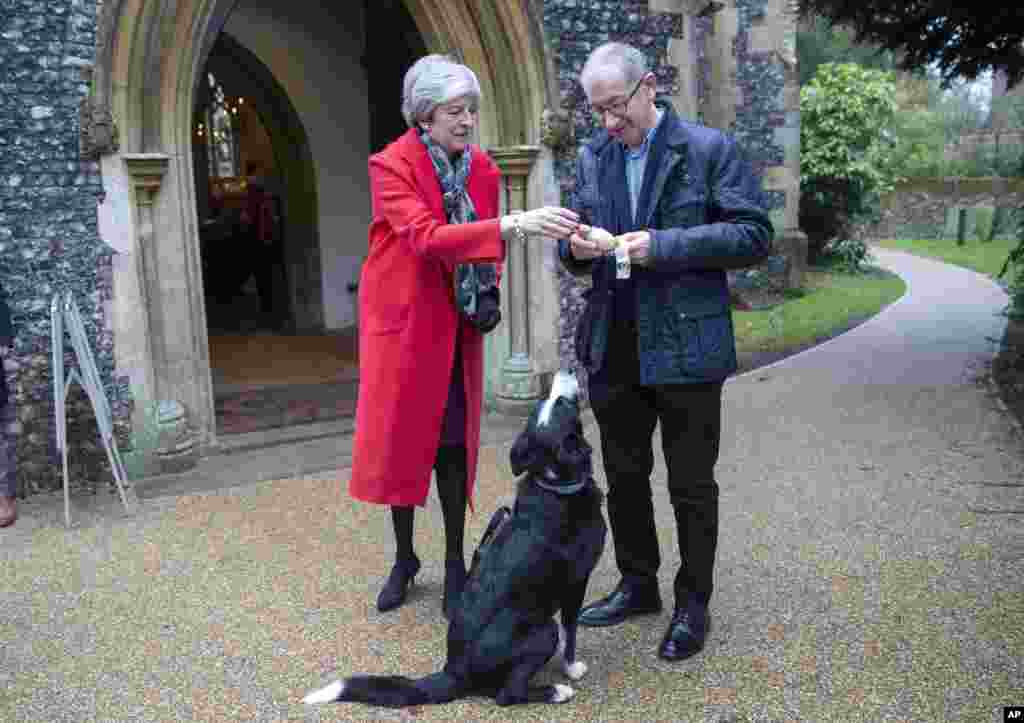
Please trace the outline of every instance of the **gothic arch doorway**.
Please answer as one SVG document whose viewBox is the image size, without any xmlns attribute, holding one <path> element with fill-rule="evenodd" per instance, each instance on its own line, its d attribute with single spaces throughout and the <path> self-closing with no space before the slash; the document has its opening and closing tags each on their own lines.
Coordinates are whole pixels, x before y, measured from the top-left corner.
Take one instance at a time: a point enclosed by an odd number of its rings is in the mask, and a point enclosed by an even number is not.
<svg viewBox="0 0 1024 723">
<path fill-rule="evenodd" d="M 132 386 L 137 401 L 175 400 L 183 403 L 202 446 L 217 441 L 200 242 L 200 210 L 193 146 L 196 104 L 205 67 L 226 53 L 246 64 L 246 50 L 267 68 L 290 100 L 306 132 L 312 173 L 302 171 L 302 144 L 277 143 L 297 158 L 297 183 L 306 185 L 311 235 L 318 241 L 304 246 L 304 262 L 320 284 L 294 284 L 289 300 L 293 317 L 302 317 L 301 293 L 311 293 L 305 318 L 321 318 L 324 331 L 345 327 L 355 318 L 350 287 L 358 275 L 357 243 L 364 248 L 369 206 L 365 161 L 373 145 L 369 87 L 364 65 L 380 45 L 365 30 L 372 26 L 374 3 L 321 4 L 316 0 L 293 0 L 286 5 L 272 0 L 112 0 L 102 5 L 91 104 L 98 132 L 109 119 L 118 129 L 115 143 L 98 138 L 106 199 L 100 210 L 101 233 L 115 249 L 115 308 L 111 314 L 118 374 Z M 539 3 L 510 0 L 482 3 L 471 0 L 402 0 L 426 51 L 454 53 L 478 72 L 483 90 L 479 140 L 488 150 L 503 150 L 519 180 L 506 198 L 518 205 L 550 202 L 555 191 L 550 168 L 526 180 L 537 151 L 542 110 L 556 105 L 557 86 L 545 55 Z M 295 200 L 285 203 L 289 225 L 296 220 Z M 492 335 L 491 344 L 509 344 L 508 339 Z M 237 43 L 224 49 L 223 32 Z M 518 148 L 530 147 L 526 164 Z"/>
<path fill-rule="evenodd" d="M 323 281 L 319 262 L 318 199 L 314 160 L 305 126 L 285 90 L 256 55 L 226 32 L 220 33 L 206 61 L 197 87 L 193 128 L 193 162 L 208 328 L 241 332 L 255 324 L 274 329 L 307 330 L 322 327 Z M 260 303 L 247 313 L 233 313 L 230 304 L 222 304 L 247 281 L 257 281 Z M 268 202 L 261 206 L 246 197 L 263 192 Z M 252 244 L 254 233 L 238 228 L 241 219 L 260 236 Z M 269 212 L 264 219 L 249 218 L 262 208 Z M 226 128 L 213 128 L 221 117 Z"/>
</svg>

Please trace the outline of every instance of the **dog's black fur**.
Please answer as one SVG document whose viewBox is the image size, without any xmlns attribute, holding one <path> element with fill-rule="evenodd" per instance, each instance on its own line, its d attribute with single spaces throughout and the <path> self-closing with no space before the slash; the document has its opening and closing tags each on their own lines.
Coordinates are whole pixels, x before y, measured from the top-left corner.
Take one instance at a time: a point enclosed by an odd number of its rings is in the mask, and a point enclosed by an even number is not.
<svg viewBox="0 0 1024 723">
<path fill-rule="evenodd" d="M 419 679 L 397 676 L 353 676 L 308 695 L 305 702 L 347 701 L 394 707 L 447 702 L 471 695 L 490 695 L 501 705 L 535 702 L 564 702 L 574 694 L 569 686 L 530 686 L 530 680 L 556 652 L 560 635 L 553 615 L 559 610 L 564 634 L 564 673 L 573 680 L 583 676 L 587 666 L 575 660 L 577 620 L 590 576 L 603 551 L 607 529 L 601 510 L 603 496 L 592 478 L 591 449 L 583 437 L 574 376 L 559 373 L 549 399 L 539 404 L 511 449 L 512 471 L 517 476 L 525 474 L 518 484 L 514 509 L 500 508 L 494 515 L 475 554 L 460 604 L 449 623 L 446 662 L 442 671 Z"/>
</svg>

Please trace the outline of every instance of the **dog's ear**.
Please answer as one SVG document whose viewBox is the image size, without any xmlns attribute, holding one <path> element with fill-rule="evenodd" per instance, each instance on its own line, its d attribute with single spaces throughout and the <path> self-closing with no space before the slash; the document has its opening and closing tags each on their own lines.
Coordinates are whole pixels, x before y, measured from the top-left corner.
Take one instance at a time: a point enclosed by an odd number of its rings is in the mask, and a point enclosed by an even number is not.
<svg viewBox="0 0 1024 723">
<path fill-rule="evenodd" d="M 524 431 L 519 434 L 514 443 L 510 451 L 510 462 L 513 475 L 517 477 L 521 475 L 531 467 L 536 461 L 538 450 L 536 442 L 532 440 L 528 432 Z"/>
</svg>

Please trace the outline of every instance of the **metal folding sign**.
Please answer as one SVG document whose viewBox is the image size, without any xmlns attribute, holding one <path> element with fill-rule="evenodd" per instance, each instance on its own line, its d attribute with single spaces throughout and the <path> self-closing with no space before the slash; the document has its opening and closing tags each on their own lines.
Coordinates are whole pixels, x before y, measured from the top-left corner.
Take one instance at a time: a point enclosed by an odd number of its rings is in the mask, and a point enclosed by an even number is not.
<svg viewBox="0 0 1024 723">
<path fill-rule="evenodd" d="M 52 352 L 53 382 L 56 419 L 56 441 L 62 460 L 65 524 L 71 526 L 69 488 L 66 401 L 72 382 L 77 380 L 89 397 L 121 500 L 127 512 L 134 512 L 137 503 L 133 491 L 126 492 L 125 483 L 127 478 L 114 435 L 111 410 L 79 310 L 70 291 L 63 294 L 55 294 L 51 303 Z M 65 375 L 64 360 L 64 348 L 65 329 L 78 365 Z"/>
</svg>

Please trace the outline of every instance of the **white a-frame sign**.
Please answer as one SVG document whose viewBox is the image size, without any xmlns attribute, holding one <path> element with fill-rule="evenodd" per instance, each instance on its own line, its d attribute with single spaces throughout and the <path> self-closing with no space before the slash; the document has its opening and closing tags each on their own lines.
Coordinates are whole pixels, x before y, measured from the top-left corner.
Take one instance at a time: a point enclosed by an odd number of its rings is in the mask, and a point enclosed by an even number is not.
<svg viewBox="0 0 1024 723">
<path fill-rule="evenodd" d="M 89 397 L 122 503 L 128 513 L 134 512 L 137 502 L 133 490 L 125 490 L 126 475 L 113 432 L 112 415 L 80 313 L 70 291 L 54 296 L 51 305 L 53 383 L 56 418 L 56 443 L 62 459 L 65 524 L 71 526 L 69 490 L 66 406 L 67 395 L 74 380 L 79 382 Z M 64 360 L 64 347 L 65 329 L 70 340 L 77 366 L 65 375 Z"/>
</svg>

